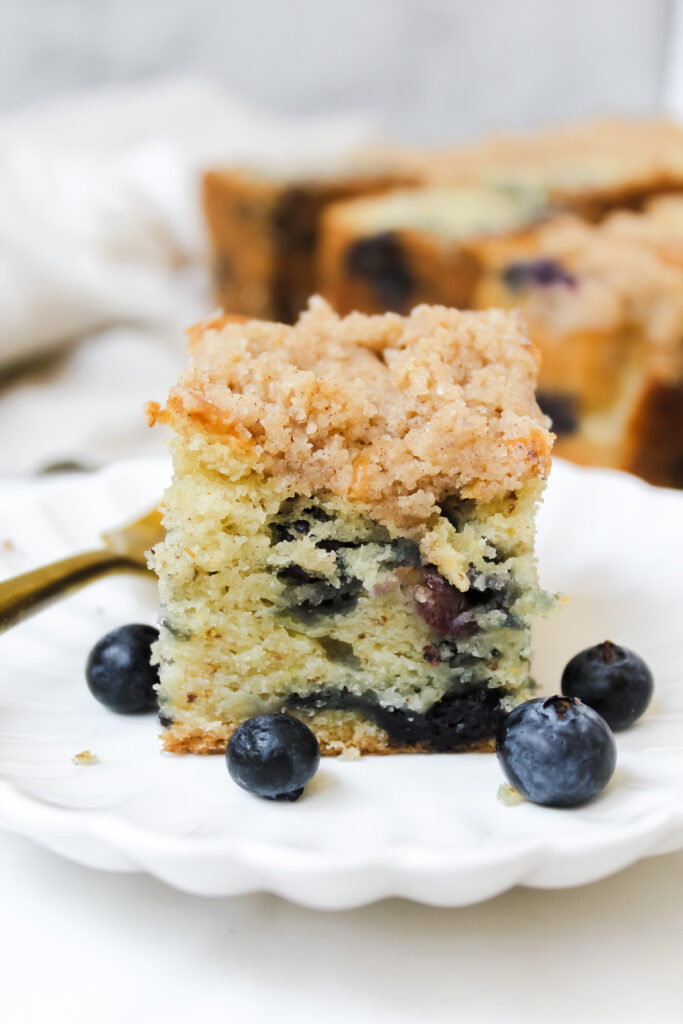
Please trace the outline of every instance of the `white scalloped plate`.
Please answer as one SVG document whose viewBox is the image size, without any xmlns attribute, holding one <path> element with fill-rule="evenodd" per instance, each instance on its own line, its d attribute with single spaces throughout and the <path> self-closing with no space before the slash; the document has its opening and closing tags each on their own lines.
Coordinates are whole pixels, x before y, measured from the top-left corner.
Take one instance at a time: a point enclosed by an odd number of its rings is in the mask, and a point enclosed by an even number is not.
<svg viewBox="0 0 683 1024">
<path fill-rule="evenodd" d="M 437 905 L 459 905 L 483 900 L 516 884 L 543 887 L 575 886 L 608 875 L 642 857 L 683 847 L 683 659 L 680 652 L 683 599 L 683 493 L 654 489 L 619 473 L 579 469 L 557 462 L 539 522 L 539 554 L 544 585 L 570 595 L 565 611 L 537 628 L 535 673 L 547 692 L 557 691 L 562 665 L 581 647 L 609 638 L 637 649 L 652 666 L 658 686 L 652 708 L 634 728 L 618 737 L 619 769 L 605 793 L 590 805 L 567 812 L 523 804 L 505 807 L 496 797 L 501 778 L 495 755 L 414 755 L 346 761 L 326 759 L 304 798 L 295 804 L 275 804 L 250 797 L 230 782 L 222 757 L 177 757 L 159 753 L 156 717 L 127 718 L 108 713 L 89 696 L 82 670 L 91 645 L 107 630 L 125 622 L 155 619 L 155 587 L 149 578 L 122 575 L 99 581 L 0 637 L 0 824 L 85 865 L 120 871 L 145 870 L 178 888 L 210 896 L 266 890 L 314 907 L 347 908 L 394 894 Z M 95 543 L 99 530 L 137 514 L 156 501 L 169 473 L 165 460 L 120 463 L 95 475 L 2 485 L 0 489 L 0 570 L 6 576 Z M 72 764 L 72 756 L 86 748 L 98 755 L 98 763 L 88 767 Z"/>
</svg>

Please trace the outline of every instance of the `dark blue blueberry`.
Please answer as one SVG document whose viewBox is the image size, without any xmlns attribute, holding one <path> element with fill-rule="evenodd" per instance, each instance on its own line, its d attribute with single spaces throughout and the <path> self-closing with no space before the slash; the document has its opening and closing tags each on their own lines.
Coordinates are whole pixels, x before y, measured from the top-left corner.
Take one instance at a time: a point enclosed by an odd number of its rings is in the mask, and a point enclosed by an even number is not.
<svg viewBox="0 0 683 1024">
<path fill-rule="evenodd" d="M 349 248 L 346 258 L 346 266 L 349 273 L 363 279 L 373 290 L 381 306 L 399 312 L 405 311 L 410 306 L 410 297 L 414 286 L 414 282 L 406 261 L 405 255 L 395 234 L 389 231 L 361 239 Z"/>
<path fill-rule="evenodd" d="M 576 287 L 577 279 L 558 262 L 550 258 L 542 258 L 536 260 L 515 262 L 508 265 L 503 272 L 503 279 L 508 289 L 512 291 L 518 291 L 534 285 L 545 286 L 558 284 L 570 287 Z"/>
<path fill-rule="evenodd" d="M 288 604 L 288 612 L 301 622 L 311 622 L 322 616 L 345 614 L 355 608 L 360 592 L 363 588 L 360 580 L 341 571 L 338 585 L 323 577 L 309 572 L 299 565 L 292 564 L 277 571 L 278 578 L 292 588 L 291 598 Z"/>
<path fill-rule="evenodd" d="M 359 595 L 363 588 L 360 580 L 342 573 L 340 579 L 339 585 L 335 586 L 326 580 L 319 581 L 307 591 L 307 595 L 297 604 L 290 607 L 290 612 L 302 622 L 307 622 L 320 616 L 337 615 L 345 615 L 356 607 Z"/>
<path fill-rule="evenodd" d="M 326 510 L 316 505 L 312 505 L 303 510 L 302 514 L 307 516 L 319 522 L 330 522 L 334 518 L 332 514 L 327 512 Z"/>
<path fill-rule="evenodd" d="M 579 415 L 578 400 L 576 396 L 568 393 L 538 391 L 536 396 L 538 405 L 544 414 L 550 417 L 553 431 L 559 436 L 565 436 L 575 433 L 579 424 Z"/>
<path fill-rule="evenodd" d="M 305 785 L 314 775 L 319 765 L 320 755 L 318 742 L 314 734 L 303 722 L 291 715 L 282 712 L 252 718 L 241 724 L 229 740 L 226 753 L 228 771 L 235 782 L 242 788 L 256 795 L 273 800 L 297 800 Z"/>
<path fill-rule="evenodd" d="M 292 542 L 295 538 L 287 526 L 279 522 L 272 522 L 268 524 L 271 535 L 271 542 L 274 544 L 285 542 Z"/>
<path fill-rule="evenodd" d="M 371 692 L 364 695 L 353 694 L 348 689 L 324 690 L 306 695 L 294 695 L 288 699 L 291 707 L 306 709 L 355 711 L 372 721 L 387 733 L 393 744 L 401 746 L 422 745 L 434 751 L 460 750 L 494 738 L 505 713 L 501 701 L 506 694 L 502 689 L 480 686 L 463 693 L 448 693 L 424 712 L 404 708 L 381 705 Z M 439 652 L 434 648 L 429 648 L 425 660 L 429 660 L 432 654 L 440 661 Z"/>
<path fill-rule="evenodd" d="M 336 552 L 345 548 L 349 549 L 359 548 L 362 542 L 358 541 L 345 541 L 329 538 L 325 538 L 315 542 L 317 547 L 322 550 Z"/>
<path fill-rule="evenodd" d="M 293 541 L 296 534 L 304 536 L 310 533 L 313 522 L 329 522 L 333 517 L 324 510 L 314 505 L 305 508 L 296 513 L 291 499 L 286 499 L 281 506 L 278 518 L 273 520 L 268 524 L 273 544 Z M 292 514 L 296 518 L 291 518 Z"/>
<path fill-rule="evenodd" d="M 159 637 L 159 630 L 146 624 L 130 624 L 115 629 L 100 639 L 89 654 L 86 666 L 86 678 L 89 689 L 98 701 L 111 710 L 120 713 L 129 714 L 153 710 L 157 707 L 157 698 L 154 686 L 159 682 L 157 668 L 150 664 L 151 646 Z"/>
<path fill-rule="evenodd" d="M 278 579 L 296 585 L 310 584 L 319 582 L 322 578 L 318 575 L 311 573 L 300 566 L 293 563 L 278 570 L 277 575 Z"/>
<path fill-rule="evenodd" d="M 652 674 L 643 660 L 631 650 L 606 641 L 580 652 L 569 661 L 562 674 L 561 689 L 566 696 L 578 698 L 601 715 L 613 730 L 625 729 L 638 719 L 649 705 L 654 687 Z"/>
<path fill-rule="evenodd" d="M 500 701 L 506 694 L 502 689 L 482 686 L 463 694 L 447 694 L 427 711 L 425 716 L 431 747 L 436 750 L 447 750 L 492 740 L 506 716 Z"/>
<path fill-rule="evenodd" d="M 604 789 L 613 774 L 616 763 L 616 747 L 612 733 L 603 718 L 585 704 L 574 698 L 554 696 L 549 698 L 537 698 L 520 705 L 511 711 L 499 728 L 496 743 L 497 756 L 508 782 L 524 797 L 535 803 L 555 807 L 571 807 L 585 803 Z"/>
</svg>

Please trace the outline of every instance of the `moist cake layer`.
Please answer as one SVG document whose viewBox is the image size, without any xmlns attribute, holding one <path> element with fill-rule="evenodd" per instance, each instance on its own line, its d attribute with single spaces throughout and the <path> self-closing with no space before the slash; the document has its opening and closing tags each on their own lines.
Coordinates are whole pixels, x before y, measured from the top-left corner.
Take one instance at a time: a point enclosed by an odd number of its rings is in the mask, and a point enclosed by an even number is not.
<svg viewBox="0 0 683 1024">
<path fill-rule="evenodd" d="M 339 318 L 318 301 L 293 329 L 255 322 L 203 328 L 195 335 L 192 364 L 160 416 L 173 424 L 174 481 L 166 496 L 167 539 L 150 556 L 161 587 L 160 698 L 168 750 L 220 751 L 238 722 L 264 712 L 288 709 L 311 723 L 325 751 L 463 750 L 489 744 L 505 711 L 531 691 L 529 626 L 532 614 L 548 604 L 537 584 L 533 552 L 533 516 L 547 470 L 550 438 L 533 396 L 536 362 L 514 317 L 422 308 L 405 320 L 395 316 Z"/>
</svg>

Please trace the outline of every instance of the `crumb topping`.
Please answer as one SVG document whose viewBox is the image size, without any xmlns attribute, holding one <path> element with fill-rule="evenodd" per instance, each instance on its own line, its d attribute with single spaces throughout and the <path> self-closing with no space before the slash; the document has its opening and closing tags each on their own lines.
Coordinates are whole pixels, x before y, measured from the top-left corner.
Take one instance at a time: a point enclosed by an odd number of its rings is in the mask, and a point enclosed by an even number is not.
<svg viewBox="0 0 683 1024">
<path fill-rule="evenodd" d="M 191 333 L 191 363 L 171 392 L 166 411 L 150 408 L 150 420 L 162 419 L 181 432 L 199 430 L 213 435 L 257 468 L 280 479 L 293 493 L 308 494 L 325 491 L 360 502 L 379 521 L 405 529 L 425 523 L 442 497 L 455 492 L 486 500 L 511 492 L 530 479 L 546 476 L 552 436 L 534 398 L 538 359 L 515 314 L 499 311 L 463 312 L 443 307 L 417 306 L 408 317 L 353 314 L 341 319 L 321 298 L 314 297 L 296 325 L 288 326 L 257 321 L 227 324 L 220 318 Z"/>
<path fill-rule="evenodd" d="M 550 287 L 529 287 L 519 294 L 517 305 L 533 330 L 539 326 L 557 336 L 583 331 L 637 331 L 648 340 L 648 358 L 652 371 L 665 378 L 677 379 L 683 372 L 683 268 L 662 257 L 654 245 L 643 244 L 642 240 L 627 236 L 627 230 L 608 224 L 595 226 L 566 215 L 541 226 L 519 241 L 491 242 L 483 260 L 504 275 L 516 261 L 547 259 L 560 267 L 572 281 L 571 288 L 561 282 Z"/>
<path fill-rule="evenodd" d="M 570 199 L 585 190 L 611 191 L 630 186 L 645 186 L 662 181 L 678 187 L 683 177 L 683 132 L 678 124 L 661 119 L 634 119 L 604 118 L 523 135 L 497 135 L 443 154 L 437 160 L 431 152 L 428 158 L 422 157 L 423 172 L 429 180 L 448 181 L 487 176 L 493 180 L 514 180 L 534 182 L 558 193 L 558 198 Z M 413 160 L 419 166 L 419 156 Z"/>
<path fill-rule="evenodd" d="M 610 215 L 604 223 L 605 230 L 626 239 L 651 246 L 661 258 L 683 268 L 683 195 L 674 194 L 659 197 L 650 201 L 643 212 L 618 211 Z"/>
</svg>

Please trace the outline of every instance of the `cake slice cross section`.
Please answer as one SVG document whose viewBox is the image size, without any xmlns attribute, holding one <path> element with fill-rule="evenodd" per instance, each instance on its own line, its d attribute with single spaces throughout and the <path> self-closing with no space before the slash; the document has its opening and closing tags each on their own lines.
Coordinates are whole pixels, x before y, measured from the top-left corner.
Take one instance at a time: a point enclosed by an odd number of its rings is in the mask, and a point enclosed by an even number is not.
<svg viewBox="0 0 683 1024">
<path fill-rule="evenodd" d="M 287 710 L 308 722 L 326 754 L 490 749 L 499 722 L 510 708 L 530 694 L 530 622 L 550 601 L 538 586 L 534 550 L 534 516 L 547 477 L 552 436 L 534 398 L 538 359 L 515 314 L 419 306 L 408 315 L 340 316 L 316 297 L 294 326 L 216 318 L 191 329 L 191 359 L 163 410 L 152 403 L 148 415 L 171 426 L 174 477 L 165 497 L 166 538 L 149 556 L 160 583 L 161 633 L 155 655 L 160 667 L 160 705 L 166 750 L 203 753 L 223 751 L 234 728 L 253 715 Z"/>
</svg>

